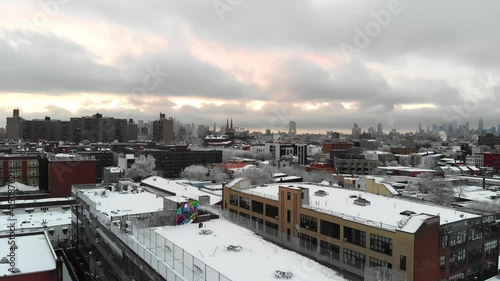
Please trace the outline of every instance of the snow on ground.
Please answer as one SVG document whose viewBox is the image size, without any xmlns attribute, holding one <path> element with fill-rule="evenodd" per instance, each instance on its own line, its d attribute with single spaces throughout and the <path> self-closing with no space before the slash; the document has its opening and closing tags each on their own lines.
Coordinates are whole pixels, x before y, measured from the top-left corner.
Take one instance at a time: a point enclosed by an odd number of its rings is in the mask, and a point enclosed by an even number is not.
<svg viewBox="0 0 500 281">
<path fill-rule="evenodd" d="M 55 255 L 51 246 L 44 233 L 35 235 L 16 236 L 15 241 L 18 247 L 15 251 L 15 267 L 19 269 L 21 272 L 13 275 L 9 270 L 11 264 L 0 264 L 0 276 L 4 276 L 24 274 L 34 272 L 40 272 L 54 270 L 56 269 Z M 0 258 L 10 253 L 10 246 L 8 243 L 9 239 L 8 237 L 0 238 L 0 252 L 2 255 Z"/>
<path fill-rule="evenodd" d="M 114 191 L 112 192 L 105 189 L 93 189 L 91 190 L 83 190 L 84 194 L 91 200 L 96 203 L 96 208 L 101 212 L 109 216 L 122 216 L 128 214 L 136 214 L 148 212 L 153 212 L 163 210 L 163 197 L 159 197 L 149 192 L 131 193 L 133 192 L 122 193 Z M 106 190 L 105 195 L 101 194 Z"/>
<path fill-rule="evenodd" d="M 323 281 L 321 280 L 337 281 L 346 280 L 335 271 L 299 254 L 282 248 L 263 239 L 251 231 L 221 219 L 204 222 L 205 228 L 212 231 L 212 235 L 200 235 L 198 224 L 193 224 L 170 227 L 155 228 L 157 232 L 195 257 L 233 281 L 275 281 L 274 272 L 278 270 L 294 273 L 291 281 L 306 280 Z M 230 245 L 238 245 L 244 248 L 239 252 L 230 252 L 225 248 Z"/>
</svg>

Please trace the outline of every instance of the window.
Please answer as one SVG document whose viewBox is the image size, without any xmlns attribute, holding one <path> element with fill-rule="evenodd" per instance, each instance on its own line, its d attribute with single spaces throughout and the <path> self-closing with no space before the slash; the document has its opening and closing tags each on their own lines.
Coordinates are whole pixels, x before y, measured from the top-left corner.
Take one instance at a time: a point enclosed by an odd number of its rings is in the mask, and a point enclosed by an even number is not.
<svg viewBox="0 0 500 281">
<path fill-rule="evenodd" d="M 30 177 L 34 177 L 38 176 L 38 169 L 28 169 L 28 176 Z"/>
<path fill-rule="evenodd" d="M 344 240 L 349 243 L 357 245 L 362 247 L 366 247 L 366 232 L 344 226 Z"/>
<path fill-rule="evenodd" d="M 349 249 L 345 248 L 344 247 L 343 254 L 344 262 L 351 265 L 359 268 L 363 268 L 365 264 L 365 255 Z"/>
<path fill-rule="evenodd" d="M 392 269 L 392 264 L 390 263 L 384 262 L 386 261 L 381 260 L 371 257 L 370 258 L 370 267 L 385 267 L 391 269 Z"/>
<path fill-rule="evenodd" d="M 251 202 L 250 200 L 246 198 L 240 197 L 239 200 L 240 198 L 239 206 L 244 209 L 250 210 Z"/>
<path fill-rule="evenodd" d="M 41 209 L 40 207 L 41 211 L 45 212 L 49 210 L 49 208 L 47 207 L 41 207 Z"/>
<path fill-rule="evenodd" d="M 461 273 L 458 273 L 451 275 L 448 277 L 448 281 L 461 281 L 465 280 L 465 274 L 463 272 L 459 272 Z"/>
<path fill-rule="evenodd" d="M 287 200 L 291 200 L 291 193 L 289 192 L 287 192 Z"/>
<path fill-rule="evenodd" d="M 389 238 L 373 234 L 370 234 L 370 248 L 375 251 L 388 255 L 392 255 L 393 241 L 391 238 Z"/>
<path fill-rule="evenodd" d="M 238 211 L 233 209 L 229 208 L 229 212 L 234 214 L 238 214 Z"/>
<path fill-rule="evenodd" d="M 264 204 L 261 202 L 257 202 L 259 201 L 252 200 L 252 211 L 260 214 L 263 214 L 264 210 Z"/>
<path fill-rule="evenodd" d="M 267 221 L 265 221 L 265 226 L 272 229 L 277 230 L 278 230 L 278 225 Z"/>
<path fill-rule="evenodd" d="M 34 159 L 30 160 L 28 160 L 28 167 L 37 167 L 38 165 L 38 160 Z"/>
<path fill-rule="evenodd" d="M 465 249 L 462 249 L 457 252 L 451 254 L 450 257 L 450 267 L 456 267 L 460 266 L 465 263 L 466 251 Z"/>
<path fill-rule="evenodd" d="M 236 195 L 231 194 L 230 197 L 230 204 L 236 206 L 238 206 L 238 196 Z"/>
<path fill-rule="evenodd" d="M 321 240 L 320 243 L 320 254 L 323 255 L 334 258 L 338 260 L 338 258 L 340 251 L 340 247 L 336 245 L 329 243 L 325 241 Z"/>
<path fill-rule="evenodd" d="M 320 233 L 327 236 L 338 239 L 340 239 L 340 225 L 330 222 L 322 220 L 320 220 Z"/>
<path fill-rule="evenodd" d="M 317 232 L 317 219 L 313 217 L 308 216 L 303 214 L 300 214 L 300 227 L 313 231 Z"/>
<path fill-rule="evenodd" d="M 289 210 L 287 210 L 287 223 L 291 223 L 291 211 Z"/>
<path fill-rule="evenodd" d="M 245 218 L 250 219 L 250 215 L 243 212 L 239 212 L 239 215 Z"/>
<path fill-rule="evenodd" d="M 402 255 L 400 255 L 400 268 L 401 270 L 405 270 L 406 272 L 406 256 Z"/>
<path fill-rule="evenodd" d="M 309 244 L 316 245 L 317 245 L 317 238 L 315 238 L 311 236 L 301 233 L 299 233 L 299 239 L 304 242 Z"/>
<path fill-rule="evenodd" d="M 446 268 L 446 255 L 442 255 L 441 257 L 440 255 L 440 269 L 443 270 Z"/>
<path fill-rule="evenodd" d="M 472 240 L 474 240 L 479 239 L 483 237 L 483 232 L 479 229 L 471 229 L 471 231 L 470 236 Z"/>
<path fill-rule="evenodd" d="M 445 235 L 441 237 L 441 243 L 443 248 L 449 247 L 448 246 L 448 235 Z"/>
<path fill-rule="evenodd" d="M 497 240 L 491 240 L 493 241 L 489 241 L 485 243 L 484 244 L 484 252 L 485 256 L 487 256 L 491 254 L 496 252 L 497 244 Z"/>
<path fill-rule="evenodd" d="M 450 234 L 450 246 L 460 245 L 461 244 L 466 242 L 466 231 L 461 231 L 456 233 Z"/>
<path fill-rule="evenodd" d="M 269 217 L 277 219 L 279 215 L 279 211 L 278 207 L 272 205 L 266 204 L 265 207 L 265 215 Z"/>
</svg>

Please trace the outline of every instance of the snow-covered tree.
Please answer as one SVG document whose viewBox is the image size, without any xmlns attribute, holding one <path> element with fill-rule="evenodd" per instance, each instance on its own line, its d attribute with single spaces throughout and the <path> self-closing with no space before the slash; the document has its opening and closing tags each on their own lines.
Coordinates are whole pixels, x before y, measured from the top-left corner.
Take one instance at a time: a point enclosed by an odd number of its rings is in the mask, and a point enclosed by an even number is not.
<svg viewBox="0 0 500 281">
<path fill-rule="evenodd" d="M 210 171 L 209 179 L 214 182 L 216 183 L 220 183 L 225 182 L 229 180 L 229 175 L 221 168 L 212 168 Z"/>
<path fill-rule="evenodd" d="M 271 160 L 273 159 L 273 157 L 271 153 L 269 152 L 260 152 L 256 154 L 255 155 L 255 159 L 262 161 Z"/>
<path fill-rule="evenodd" d="M 263 170 L 256 168 L 250 168 L 240 172 L 236 173 L 234 177 L 240 177 L 249 179 L 252 185 L 259 185 L 271 183 L 273 182 L 271 175 L 267 172 Z"/>
<path fill-rule="evenodd" d="M 147 157 L 143 155 L 142 155 L 138 158 L 136 158 L 134 164 L 132 164 L 131 168 L 127 170 L 125 176 L 134 180 L 139 180 L 156 174 L 155 171 L 156 166 L 155 163 L 155 158 L 151 155 L 147 155 Z"/>
<path fill-rule="evenodd" d="M 193 165 L 186 167 L 181 173 L 181 177 L 185 179 L 198 181 L 205 180 L 208 178 L 208 174 L 209 170 L 205 166 L 199 165 Z"/>
</svg>

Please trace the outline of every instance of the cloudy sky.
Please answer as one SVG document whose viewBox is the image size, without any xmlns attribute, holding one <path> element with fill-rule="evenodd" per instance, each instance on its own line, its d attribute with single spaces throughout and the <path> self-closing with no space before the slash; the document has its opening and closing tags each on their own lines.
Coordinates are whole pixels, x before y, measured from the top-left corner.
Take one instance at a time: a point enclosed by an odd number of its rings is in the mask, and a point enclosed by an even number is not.
<svg viewBox="0 0 500 281">
<path fill-rule="evenodd" d="M 183 123 L 221 124 L 232 115 L 236 126 L 253 129 L 287 130 L 289 120 L 296 120 L 299 132 L 347 131 L 356 121 L 364 130 L 381 122 L 386 130 L 392 128 L 414 131 L 420 121 L 424 124 L 471 121 L 471 127 L 477 127 L 477 120 L 483 116 L 486 126 L 497 126 L 500 109 L 498 105 L 500 60 L 498 28 L 500 24 L 500 1 L 485 1 L 376 0 L 364 1 L 340 0 L 289 0 L 285 1 L 237 0 L 82 1 L 64 0 L 15 1 L 0 1 L 0 126 L 4 126 L 6 117 L 12 115 L 12 108 L 19 108 L 25 119 L 50 117 L 65 120 L 72 116 L 90 115 L 99 112 L 109 116 L 149 120 L 155 120 L 161 111 L 175 117 Z"/>
</svg>

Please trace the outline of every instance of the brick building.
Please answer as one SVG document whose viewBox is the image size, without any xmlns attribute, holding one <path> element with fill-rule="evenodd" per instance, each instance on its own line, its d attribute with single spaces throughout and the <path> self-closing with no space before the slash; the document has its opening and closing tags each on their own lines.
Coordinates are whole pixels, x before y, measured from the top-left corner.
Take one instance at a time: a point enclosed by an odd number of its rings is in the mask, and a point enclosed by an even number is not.
<svg viewBox="0 0 500 281">
<path fill-rule="evenodd" d="M 39 159 L 38 155 L 20 154 L 0 154 L 0 186 L 7 184 L 9 180 L 9 175 L 12 175 L 16 181 L 30 186 L 39 186 Z"/>
<path fill-rule="evenodd" d="M 83 156 L 75 154 L 58 154 L 47 156 L 47 176 L 48 174 L 47 184 L 50 197 L 67 197 L 71 196 L 71 186 L 78 184 L 96 184 L 96 158 Z"/>
<path fill-rule="evenodd" d="M 432 280 L 484 280 L 497 274 L 498 243 L 499 233 L 498 223 L 499 215 L 452 209 L 419 201 L 411 201 L 356 191 L 304 183 L 282 185 L 276 184 L 243 189 L 223 187 L 223 208 L 264 227 L 269 231 L 276 231 L 285 235 L 283 239 L 299 238 L 302 247 L 306 248 L 311 256 L 336 266 L 342 266 L 356 275 L 364 274 L 363 268 L 385 267 L 405 276 L 407 281 Z"/>
</svg>

